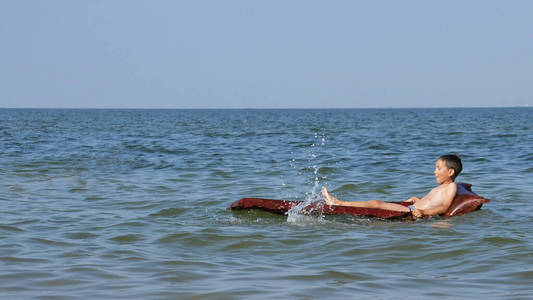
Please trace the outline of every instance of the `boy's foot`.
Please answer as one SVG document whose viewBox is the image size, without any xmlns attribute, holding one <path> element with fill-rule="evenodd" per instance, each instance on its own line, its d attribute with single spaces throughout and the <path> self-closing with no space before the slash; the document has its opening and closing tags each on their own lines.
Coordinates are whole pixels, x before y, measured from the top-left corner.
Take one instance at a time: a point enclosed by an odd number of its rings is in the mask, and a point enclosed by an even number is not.
<svg viewBox="0 0 533 300">
<path fill-rule="evenodd" d="M 323 187 L 322 190 L 322 195 L 324 196 L 326 203 L 326 204 L 331 205 L 335 205 L 335 199 L 330 195 L 325 187 Z"/>
</svg>

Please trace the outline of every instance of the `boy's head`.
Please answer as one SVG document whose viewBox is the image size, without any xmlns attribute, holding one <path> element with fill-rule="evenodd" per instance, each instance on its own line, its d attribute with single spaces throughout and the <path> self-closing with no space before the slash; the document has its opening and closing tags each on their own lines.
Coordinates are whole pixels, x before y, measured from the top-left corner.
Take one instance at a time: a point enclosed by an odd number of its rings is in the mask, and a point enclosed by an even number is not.
<svg viewBox="0 0 533 300">
<path fill-rule="evenodd" d="M 453 182 L 458 175 L 459 175 L 462 170 L 462 164 L 461 160 L 458 156 L 451 154 L 447 154 L 449 155 L 441 155 L 437 161 L 437 165 L 439 165 L 439 161 L 440 162 L 448 169 L 447 174 L 451 178 Z"/>
</svg>

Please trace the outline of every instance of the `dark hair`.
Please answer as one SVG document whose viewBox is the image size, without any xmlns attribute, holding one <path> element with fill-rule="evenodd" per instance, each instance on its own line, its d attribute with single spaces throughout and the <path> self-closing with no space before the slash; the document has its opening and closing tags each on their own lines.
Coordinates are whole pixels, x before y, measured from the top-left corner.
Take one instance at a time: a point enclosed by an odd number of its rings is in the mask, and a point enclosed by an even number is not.
<svg viewBox="0 0 533 300">
<path fill-rule="evenodd" d="M 450 154 L 446 154 L 448 155 L 443 155 L 439 157 L 439 160 L 442 160 L 445 164 L 447 168 L 455 170 L 454 171 L 453 179 L 454 179 L 459 175 L 462 170 L 462 163 L 460 158 L 456 155 Z"/>
</svg>

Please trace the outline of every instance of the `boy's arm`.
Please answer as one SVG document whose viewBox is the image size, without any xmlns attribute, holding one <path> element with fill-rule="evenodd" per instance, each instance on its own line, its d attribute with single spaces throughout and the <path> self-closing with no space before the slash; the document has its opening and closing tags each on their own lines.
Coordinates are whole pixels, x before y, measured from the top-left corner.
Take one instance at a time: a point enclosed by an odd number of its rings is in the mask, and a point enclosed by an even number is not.
<svg viewBox="0 0 533 300">
<path fill-rule="evenodd" d="M 443 197 L 442 201 L 438 201 L 442 204 L 438 206 L 430 209 L 419 209 L 419 210 L 423 215 L 427 216 L 431 216 L 440 214 L 444 214 L 447 211 L 456 195 L 457 191 L 457 184 L 453 183 L 452 183 L 443 193 L 441 197 Z"/>
</svg>

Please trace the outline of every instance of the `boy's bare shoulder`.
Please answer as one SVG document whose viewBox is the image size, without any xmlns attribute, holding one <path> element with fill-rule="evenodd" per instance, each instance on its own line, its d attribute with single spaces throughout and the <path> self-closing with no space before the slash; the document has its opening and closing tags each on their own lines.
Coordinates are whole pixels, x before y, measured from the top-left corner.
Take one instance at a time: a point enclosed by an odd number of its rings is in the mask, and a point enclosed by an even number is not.
<svg viewBox="0 0 533 300">
<path fill-rule="evenodd" d="M 445 191 L 452 190 L 456 190 L 457 188 L 457 184 L 454 182 L 450 182 L 452 183 L 447 183 L 440 185 L 435 188 L 437 190 L 447 190 Z"/>
<path fill-rule="evenodd" d="M 452 199 L 455 197 L 458 188 L 456 183 L 455 182 L 451 182 L 451 183 L 441 186 L 441 193 L 445 196 Z"/>
<path fill-rule="evenodd" d="M 454 193 L 454 194 L 456 193 L 458 188 L 457 183 L 453 182 L 449 184 L 448 184 L 446 188 L 449 191 Z"/>
<path fill-rule="evenodd" d="M 434 188 L 429 194 L 439 198 L 443 197 L 450 198 L 454 198 L 457 192 L 457 185 L 454 181 L 452 183 L 440 185 Z"/>
</svg>

